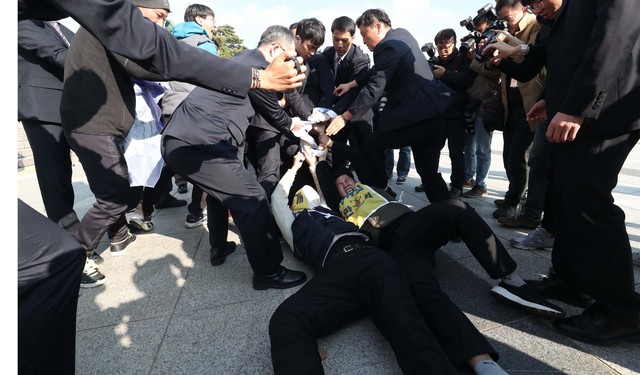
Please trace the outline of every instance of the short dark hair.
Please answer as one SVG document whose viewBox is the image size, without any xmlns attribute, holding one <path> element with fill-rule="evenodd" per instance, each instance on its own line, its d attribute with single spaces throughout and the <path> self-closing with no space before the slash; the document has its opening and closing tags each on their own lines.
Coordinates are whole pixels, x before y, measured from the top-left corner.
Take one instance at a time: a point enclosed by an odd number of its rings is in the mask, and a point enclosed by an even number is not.
<svg viewBox="0 0 640 375">
<path fill-rule="evenodd" d="M 367 26 L 371 26 L 377 21 L 383 23 L 388 27 L 392 27 L 390 19 L 388 15 L 384 10 L 380 9 L 369 9 L 364 12 L 361 16 L 357 18 L 356 22 L 358 29 L 362 25 Z"/>
<path fill-rule="evenodd" d="M 290 32 L 292 30 L 297 29 L 298 23 L 299 22 L 296 22 L 292 23 L 289 27 Z"/>
<path fill-rule="evenodd" d="M 522 4 L 521 0 L 498 0 L 496 1 L 495 10 L 496 12 L 500 11 L 502 8 L 507 7 L 513 7 L 519 4 Z"/>
<path fill-rule="evenodd" d="M 332 180 L 334 185 L 339 176 L 346 175 L 353 179 L 354 179 L 354 177 L 353 172 L 345 167 L 341 167 L 335 170 L 334 169 Z"/>
<path fill-rule="evenodd" d="M 313 44 L 320 45 L 324 44 L 325 33 L 326 31 L 325 27 L 322 22 L 315 18 L 307 18 L 302 20 L 297 23 L 296 36 L 299 36 L 302 41 L 310 40 Z"/>
<path fill-rule="evenodd" d="M 207 6 L 202 4 L 190 4 L 186 9 L 184 15 L 184 21 L 187 22 L 191 21 L 195 21 L 197 17 L 207 18 L 208 16 L 212 16 L 215 20 L 215 14 L 213 10 Z"/>
<path fill-rule="evenodd" d="M 349 32 L 351 36 L 355 35 L 356 28 L 356 24 L 354 20 L 349 17 L 345 16 L 337 17 L 333 22 L 331 26 L 331 31 L 332 33 L 336 30 L 343 32 Z"/>
<path fill-rule="evenodd" d="M 441 30 L 435 35 L 434 41 L 436 44 L 440 42 L 447 42 L 451 39 L 453 38 L 454 39 L 454 43 L 457 42 L 457 37 L 455 31 L 452 29 L 449 28 Z"/>
</svg>

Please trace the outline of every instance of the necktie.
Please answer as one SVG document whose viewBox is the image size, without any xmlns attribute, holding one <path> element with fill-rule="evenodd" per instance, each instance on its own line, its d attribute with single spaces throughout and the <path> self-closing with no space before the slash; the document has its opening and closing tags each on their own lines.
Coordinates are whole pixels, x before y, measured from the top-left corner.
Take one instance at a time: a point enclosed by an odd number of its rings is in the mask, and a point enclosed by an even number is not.
<svg viewBox="0 0 640 375">
<path fill-rule="evenodd" d="M 68 48 L 70 45 L 70 43 L 62 31 L 59 25 L 56 21 L 47 21 L 49 25 L 53 28 L 62 39 Z"/>
<path fill-rule="evenodd" d="M 340 62 L 340 57 L 336 55 L 334 65 L 334 78 L 338 77 L 337 76 L 338 69 Z"/>
</svg>

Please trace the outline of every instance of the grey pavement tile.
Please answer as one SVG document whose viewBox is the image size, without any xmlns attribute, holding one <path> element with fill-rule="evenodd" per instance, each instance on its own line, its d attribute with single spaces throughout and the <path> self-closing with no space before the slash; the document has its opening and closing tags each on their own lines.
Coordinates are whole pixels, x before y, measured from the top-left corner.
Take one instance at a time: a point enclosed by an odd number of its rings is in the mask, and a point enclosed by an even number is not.
<svg viewBox="0 0 640 375">
<path fill-rule="evenodd" d="M 165 317 L 135 321 L 131 321 L 124 315 L 121 320 L 112 325 L 86 330 L 77 331 L 76 360 L 76 374 L 117 375 L 147 374 L 155 360 L 156 354 L 165 334 L 169 318 Z"/>
<path fill-rule="evenodd" d="M 334 374 L 341 375 L 401 375 L 402 372 L 397 363 L 395 358 L 389 360 L 361 367 L 357 369 L 353 370 L 348 370 L 344 372 Z"/>
<path fill-rule="evenodd" d="M 487 331 L 483 331 L 484 335 L 490 339 L 493 346 L 500 354 L 499 364 L 510 374 L 573 374 L 577 375 L 594 374 L 617 374 L 612 368 L 595 357 L 591 353 L 583 351 L 551 328 L 547 327 L 547 323 L 541 320 L 531 318 L 515 321 Z"/>
<path fill-rule="evenodd" d="M 168 374 L 174 375 L 179 374 L 268 374 L 273 372 L 270 357 L 270 347 L 268 333 L 268 323 L 271 315 L 282 300 L 278 298 L 263 299 L 259 304 L 251 301 L 173 315 L 152 369 L 147 373 L 155 375 Z"/>
</svg>

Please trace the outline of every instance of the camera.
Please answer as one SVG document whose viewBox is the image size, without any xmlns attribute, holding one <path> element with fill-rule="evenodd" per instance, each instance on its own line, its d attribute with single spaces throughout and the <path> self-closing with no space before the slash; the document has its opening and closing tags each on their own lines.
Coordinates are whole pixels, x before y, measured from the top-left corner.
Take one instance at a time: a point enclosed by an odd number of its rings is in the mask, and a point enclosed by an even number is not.
<svg viewBox="0 0 640 375">
<path fill-rule="evenodd" d="M 491 3 L 487 3 L 486 5 L 477 11 L 477 15 L 473 18 L 470 16 L 463 20 L 459 24 L 469 30 L 471 33 L 461 39 L 460 53 L 467 53 L 469 49 L 479 46 L 476 50 L 474 58 L 480 62 L 485 62 L 489 56 L 483 55 L 483 52 L 488 45 L 495 42 L 496 40 L 500 40 L 498 30 L 503 30 L 507 29 L 506 21 L 498 19 L 495 9 Z M 483 33 L 476 31 L 475 26 L 485 21 L 489 24 Z M 480 41 L 484 41 L 484 44 L 480 45 Z"/>
<path fill-rule="evenodd" d="M 433 43 L 427 42 L 421 47 L 421 51 L 426 53 L 429 57 L 428 62 L 433 71 L 433 66 L 436 60 L 436 49 Z"/>
</svg>

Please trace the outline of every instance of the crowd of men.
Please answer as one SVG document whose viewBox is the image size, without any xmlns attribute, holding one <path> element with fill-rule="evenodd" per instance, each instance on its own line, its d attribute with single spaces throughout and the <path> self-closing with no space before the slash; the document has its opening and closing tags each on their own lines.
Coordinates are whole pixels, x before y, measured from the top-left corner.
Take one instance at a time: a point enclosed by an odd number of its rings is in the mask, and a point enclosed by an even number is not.
<svg viewBox="0 0 640 375">
<path fill-rule="evenodd" d="M 218 58 L 214 41 L 215 13 L 204 5 L 189 8 L 180 29 L 198 37 L 180 41 L 161 27 L 170 10 L 169 0 L 19 0 L 19 115 L 33 149 L 36 171 L 48 220 L 19 200 L 19 372 L 42 373 L 53 363 L 65 373 L 74 373 L 75 315 L 78 287 L 99 287 L 108 279 L 96 267 L 102 259 L 95 250 L 106 233 L 111 256 L 121 256 L 136 239 L 127 215 L 135 206 L 151 207 L 167 197 L 131 188 L 126 138 L 140 116 L 141 96 L 150 89 L 172 90 L 169 82 L 193 83 L 166 112 L 163 101 L 142 101 L 156 116 L 153 123 L 164 129 L 157 149 L 163 165 L 162 185 L 147 186 L 162 193 L 175 173 L 201 190 L 192 219 L 202 224 L 205 198 L 212 266 L 221 266 L 236 244 L 227 241 L 228 214 L 234 219 L 253 272 L 252 283 L 255 290 L 292 288 L 307 283 L 275 311 L 269 329 L 274 370 L 278 374 L 323 372 L 315 340 L 367 314 L 391 344 L 403 373 L 450 372 L 472 368 L 477 374 L 502 374 L 497 353 L 439 288 L 433 272 L 435 251 L 449 241 L 463 241 L 490 276 L 501 281 L 490 290 L 496 298 L 553 322 L 558 331 L 575 339 L 600 344 L 640 341 L 640 296 L 635 292 L 631 249 L 622 213 L 610 196 L 626 157 L 640 138 L 640 98 L 640 25 L 634 17 L 640 9 L 634 0 L 499 0 L 472 21 L 463 52 L 454 29 L 443 29 L 433 37 L 438 56 L 429 59 L 409 30 L 393 27 L 390 16 L 381 9 L 368 9 L 355 19 L 341 15 L 331 23 L 332 46 L 320 51 L 325 42 L 325 25 L 316 18 L 305 18 L 290 26 L 268 26 L 255 49 L 243 50 L 229 59 Z M 492 134 L 498 128 L 504 136 L 503 161 L 510 187 L 492 215 L 503 225 L 535 229 L 529 236 L 511 239 L 511 245 L 525 249 L 553 249 L 550 277 L 526 282 L 516 273 L 516 264 L 487 224 L 462 198 L 486 196 Z M 395 192 L 389 186 L 385 152 L 410 146 L 429 206 L 416 212 L 395 200 Z M 80 220 L 74 211 L 70 150 L 78 156 L 97 202 Z M 308 283 L 306 273 L 283 267 L 280 237 L 317 272 Z M 449 185 L 439 171 L 439 158 L 446 141 L 453 166 Z M 566 318 L 564 310 L 546 299 L 558 300 L 584 308 L 583 313 Z M 71 15 L 82 27 L 74 34 L 54 20 Z M 134 229 L 153 230 L 149 210 L 143 212 Z M 373 61 L 353 42 L 357 31 L 373 56 Z M 489 116 L 499 107 L 498 121 Z"/>
</svg>

